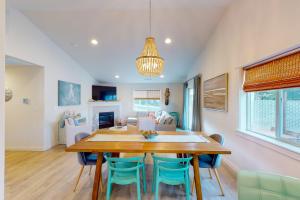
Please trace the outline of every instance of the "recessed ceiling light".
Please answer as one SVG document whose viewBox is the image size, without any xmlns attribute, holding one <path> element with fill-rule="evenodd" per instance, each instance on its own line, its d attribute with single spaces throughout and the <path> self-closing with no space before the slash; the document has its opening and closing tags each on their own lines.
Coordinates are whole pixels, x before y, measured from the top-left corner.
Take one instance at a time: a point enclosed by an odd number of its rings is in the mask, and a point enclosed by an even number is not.
<svg viewBox="0 0 300 200">
<path fill-rule="evenodd" d="M 165 44 L 171 44 L 172 42 L 173 41 L 169 38 L 166 38 L 165 40 Z"/>
<path fill-rule="evenodd" d="M 98 45 L 98 40 L 94 39 L 91 39 L 90 43 L 95 46 Z"/>
<path fill-rule="evenodd" d="M 164 77 L 163 73 L 161 76 L 160 74 L 160 78 L 164 78 Z"/>
<path fill-rule="evenodd" d="M 115 78 L 118 79 L 121 77 L 119 75 L 115 75 Z"/>
</svg>

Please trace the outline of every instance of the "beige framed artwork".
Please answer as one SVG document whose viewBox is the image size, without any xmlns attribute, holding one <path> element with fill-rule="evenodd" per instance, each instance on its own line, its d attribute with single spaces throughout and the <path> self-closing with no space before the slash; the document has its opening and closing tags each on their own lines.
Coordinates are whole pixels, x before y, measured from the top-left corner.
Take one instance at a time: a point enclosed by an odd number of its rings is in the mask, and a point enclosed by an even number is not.
<svg viewBox="0 0 300 200">
<path fill-rule="evenodd" d="M 203 102 L 204 108 L 220 111 L 223 111 L 227 112 L 228 108 L 228 73 L 226 73 L 219 76 L 204 81 L 203 87 L 203 93 L 204 98 Z"/>
</svg>

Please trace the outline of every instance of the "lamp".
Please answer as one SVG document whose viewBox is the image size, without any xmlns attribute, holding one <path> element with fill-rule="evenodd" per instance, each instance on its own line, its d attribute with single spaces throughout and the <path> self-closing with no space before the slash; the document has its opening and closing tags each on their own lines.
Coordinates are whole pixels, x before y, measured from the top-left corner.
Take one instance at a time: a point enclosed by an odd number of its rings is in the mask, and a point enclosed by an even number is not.
<svg viewBox="0 0 300 200">
<path fill-rule="evenodd" d="M 149 0 L 149 27 L 150 36 L 146 38 L 145 44 L 142 52 L 138 58 L 136 60 L 136 65 L 138 73 L 144 76 L 148 76 L 153 77 L 161 75 L 163 71 L 164 65 L 164 59 L 160 56 L 155 43 L 155 38 L 151 36 L 151 0 Z"/>
</svg>

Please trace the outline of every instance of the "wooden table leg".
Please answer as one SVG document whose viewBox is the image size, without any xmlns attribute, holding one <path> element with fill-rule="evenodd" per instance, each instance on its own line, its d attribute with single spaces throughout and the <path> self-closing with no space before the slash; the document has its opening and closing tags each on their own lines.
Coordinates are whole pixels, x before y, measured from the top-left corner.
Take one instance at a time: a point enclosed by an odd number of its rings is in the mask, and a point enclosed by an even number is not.
<svg viewBox="0 0 300 200">
<path fill-rule="evenodd" d="M 102 174 L 102 166 L 103 154 L 101 151 L 99 154 L 98 152 L 98 156 L 97 160 L 95 173 L 94 180 L 93 191 L 92 196 L 92 200 L 98 200 L 99 189 L 100 181 L 102 177 L 101 178 Z"/>
<path fill-rule="evenodd" d="M 193 160 L 194 176 L 195 183 L 197 198 L 197 200 L 202 200 L 202 191 L 201 184 L 200 175 L 199 164 L 198 155 L 193 155 Z"/>
</svg>

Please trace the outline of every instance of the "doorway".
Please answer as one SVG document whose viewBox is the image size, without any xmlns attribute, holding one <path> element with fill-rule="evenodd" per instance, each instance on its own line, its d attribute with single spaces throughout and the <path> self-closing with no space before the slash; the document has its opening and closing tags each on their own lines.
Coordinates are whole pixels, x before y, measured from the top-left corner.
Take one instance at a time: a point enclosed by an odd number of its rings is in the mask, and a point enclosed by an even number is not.
<svg viewBox="0 0 300 200">
<path fill-rule="evenodd" d="M 6 55 L 5 64 L 5 149 L 12 151 L 43 151 L 43 136 L 44 112 L 44 68 L 40 66 L 12 57 Z"/>
</svg>

